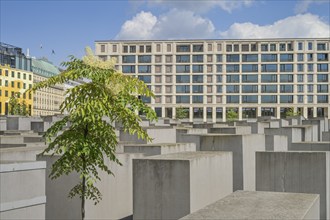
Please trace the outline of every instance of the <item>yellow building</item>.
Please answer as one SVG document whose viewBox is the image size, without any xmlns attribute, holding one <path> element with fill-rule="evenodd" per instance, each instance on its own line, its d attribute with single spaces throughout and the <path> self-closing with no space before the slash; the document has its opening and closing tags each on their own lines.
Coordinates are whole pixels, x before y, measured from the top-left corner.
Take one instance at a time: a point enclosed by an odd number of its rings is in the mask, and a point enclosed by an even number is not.
<svg viewBox="0 0 330 220">
<path fill-rule="evenodd" d="M 25 102 L 31 115 L 33 115 L 33 94 L 29 93 L 25 93 L 27 89 L 31 88 L 33 83 L 33 73 L 29 71 L 13 68 L 8 65 L 0 65 L 0 115 L 7 115 L 9 112 L 9 108 L 8 103 L 10 98 L 16 94 L 18 94 L 19 101 L 20 103 Z"/>
</svg>

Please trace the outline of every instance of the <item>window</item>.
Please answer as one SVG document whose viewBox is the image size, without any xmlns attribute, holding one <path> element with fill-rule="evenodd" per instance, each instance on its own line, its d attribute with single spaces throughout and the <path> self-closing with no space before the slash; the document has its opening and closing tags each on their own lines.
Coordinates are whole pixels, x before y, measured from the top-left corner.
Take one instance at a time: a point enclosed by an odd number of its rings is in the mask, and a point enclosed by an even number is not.
<svg viewBox="0 0 330 220">
<path fill-rule="evenodd" d="M 197 45 L 193 45 L 193 52 L 203 52 L 203 44 L 199 44 Z"/>
<path fill-rule="evenodd" d="M 258 75 L 242 75 L 242 82 L 249 83 L 258 82 Z"/>
<path fill-rule="evenodd" d="M 172 83 L 172 76 L 166 76 L 165 78 L 165 82 L 168 83 Z"/>
<path fill-rule="evenodd" d="M 177 75 L 176 78 L 176 83 L 190 83 L 190 76 L 188 75 Z"/>
<path fill-rule="evenodd" d="M 277 85 L 261 85 L 261 89 L 262 93 L 277 93 Z"/>
<path fill-rule="evenodd" d="M 276 48 L 276 44 L 270 44 L 270 51 L 276 51 L 277 49 Z"/>
<path fill-rule="evenodd" d="M 280 85 L 280 92 L 283 93 L 292 93 L 293 91 L 293 85 Z"/>
<path fill-rule="evenodd" d="M 226 88 L 226 92 L 229 93 L 239 93 L 239 85 L 227 85 Z"/>
<path fill-rule="evenodd" d="M 223 92 L 222 87 L 223 89 L 222 85 L 217 85 L 216 88 L 216 92 L 218 93 L 222 93 Z"/>
<path fill-rule="evenodd" d="M 298 53 L 297 56 L 297 61 L 304 61 L 304 54 L 300 53 Z"/>
<path fill-rule="evenodd" d="M 144 53 L 144 47 L 145 49 L 144 45 L 140 45 L 139 47 L 139 51 L 140 53 Z"/>
<path fill-rule="evenodd" d="M 251 51 L 258 51 L 258 44 L 257 43 L 255 44 L 251 44 Z"/>
<path fill-rule="evenodd" d="M 226 72 L 234 72 L 238 73 L 240 70 L 240 66 L 237 64 L 227 64 L 226 67 Z"/>
<path fill-rule="evenodd" d="M 135 53 L 136 51 L 136 46 L 130 46 L 129 49 L 130 54 L 131 53 Z"/>
<path fill-rule="evenodd" d="M 190 45 L 177 45 L 176 50 L 178 52 L 190 52 Z"/>
<path fill-rule="evenodd" d="M 309 93 L 313 93 L 314 87 L 313 85 L 308 84 L 307 87 L 307 92 Z"/>
<path fill-rule="evenodd" d="M 283 74 L 281 75 L 280 76 L 280 82 L 293 82 L 293 74 Z"/>
<path fill-rule="evenodd" d="M 318 74 L 317 77 L 317 82 L 328 82 L 328 74 Z"/>
<path fill-rule="evenodd" d="M 223 99 L 221 95 L 217 95 L 216 98 L 216 103 L 223 103 Z M 210 103 L 212 103 L 212 98 L 210 95 L 211 101 L 210 99 Z M 209 98 L 209 97 L 208 96 L 208 98 Z M 208 101 L 208 103 L 209 103 L 209 102 Z M 221 109 L 222 109 L 222 108 L 221 107 Z"/>
<path fill-rule="evenodd" d="M 297 64 L 297 71 L 299 72 L 303 72 L 304 70 L 304 64 Z"/>
<path fill-rule="evenodd" d="M 293 54 L 280 54 L 280 61 L 283 62 L 292 62 L 293 60 Z"/>
<path fill-rule="evenodd" d="M 328 64 L 317 64 L 317 71 L 320 72 L 328 72 Z"/>
<path fill-rule="evenodd" d="M 193 62 L 203 62 L 203 55 L 193 55 Z"/>
<path fill-rule="evenodd" d="M 226 80 L 227 83 L 235 83 L 239 82 L 239 75 L 227 75 Z"/>
<path fill-rule="evenodd" d="M 217 45 L 217 51 L 221 51 L 222 50 L 222 46 L 219 42 Z"/>
<path fill-rule="evenodd" d="M 123 65 L 122 68 L 122 72 L 125 73 L 135 73 L 135 65 Z"/>
<path fill-rule="evenodd" d="M 317 103 L 328 103 L 328 95 L 318 95 L 317 98 Z"/>
<path fill-rule="evenodd" d="M 277 72 L 277 64 L 262 64 L 261 67 L 261 72 Z"/>
<path fill-rule="evenodd" d="M 232 52 L 232 45 L 228 44 L 230 45 L 226 45 L 226 51 L 228 52 Z"/>
<path fill-rule="evenodd" d="M 304 102 L 303 95 L 297 95 L 297 102 L 299 103 L 303 103 Z"/>
<path fill-rule="evenodd" d="M 291 95 L 280 95 L 280 103 L 293 103 L 293 96 Z"/>
<path fill-rule="evenodd" d="M 197 95 L 193 96 L 192 97 L 192 103 L 203 103 L 203 97 L 204 96 L 200 95 L 195 96 Z M 203 114 L 201 114 L 201 119 L 203 116 Z M 195 107 L 194 110 L 196 109 Z M 196 118 L 195 115 L 194 117 Z M 200 109 L 199 107 L 198 109 Z"/>
<path fill-rule="evenodd" d="M 226 58 L 227 62 L 240 62 L 240 55 L 238 54 L 233 54 L 231 55 L 227 55 Z"/>
<path fill-rule="evenodd" d="M 211 86 L 207 86 L 207 93 L 212 93 L 213 91 L 213 87 Z"/>
<path fill-rule="evenodd" d="M 207 73 L 212 73 L 213 70 L 212 65 L 207 65 Z"/>
<path fill-rule="evenodd" d="M 223 115 L 223 108 L 221 107 L 217 107 L 216 110 L 216 118 L 218 119 L 222 119 Z"/>
<path fill-rule="evenodd" d="M 280 71 L 283 72 L 293 72 L 293 64 L 280 64 Z"/>
<path fill-rule="evenodd" d="M 286 51 L 286 44 L 282 43 L 278 46 L 280 47 L 280 51 Z"/>
<path fill-rule="evenodd" d="M 172 63 L 172 55 L 166 55 L 165 57 L 166 63 Z"/>
<path fill-rule="evenodd" d="M 313 79 L 313 75 L 311 74 L 307 74 L 307 82 L 313 82 L 314 80 Z"/>
<path fill-rule="evenodd" d="M 141 63 L 151 63 L 151 55 L 139 55 L 138 58 L 138 62 Z"/>
<path fill-rule="evenodd" d="M 117 45 L 114 45 L 112 46 L 113 52 L 117 52 Z"/>
<path fill-rule="evenodd" d="M 304 91 L 304 85 L 299 84 L 298 86 L 297 84 L 297 92 L 299 93 L 303 93 Z"/>
<path fill-rule="evenodd" d="M 176 96 L 176 103 L 190 103 L 190 96 L 184 95 L 180 95 Z"/>
<path fill-rule="evenodd" d="M 161 63 L 162 61 L 162 56 L 160 55 L 156 55 L 155 58 L 155 63 Z"/>
<path fill-rule="evenodd" d="M 326 50 L 326 44 L 324 43 L 318 43 L 317 46 L 317 50 L 320 51 Z"/>
<path fill-rule="evenodd" d="M 23 79 L 26 79 L 26 73 L 23 74 Z"/>
<path fill-rule="evenodd" d="M 138 79 L 146 83 L 151 83 L 151 76 L 149 75 L 145 76 L 138 76 Z"/>
<path fill-rule="evenodd" d="M 308 50 L 313 50 L 313 43 L 312 42 L 308 42 Z"/>
<path fill-rule="evenodd" d="M 222 55 L 221 54 L 217 54 L 216 56 L 217 62 L 222 62 Z"/>
<path fill-rule="evenodd" d="M 212 119 L 212 108 L 211 107 L 207 107 L 206 111 L 207 109 L 207 117 L 208 119 Z"/>
<path fill-rule="evenodd" d="M 311 53 L 307 54 L 307 61 L 313 61 L 313 55 L 314 54 Z"/>
<path fill-rule="evenodd" d="M 151 65 L 139 65 L 138 68 L 138 72 L 141 73 L 151 73 Z"/>
<path fill-rule="evenodd" d="M 322 85 L 317 85 L 317 93 L 327 93 L 328 91 L 328 85 L 324 85 L 320 84 Z"/>
<path fill-rule="evenodd" d="M 167 44 L 167 52 L 171 52 L 171 44 Z"/>
<path fill-rule="evenodd" d="M 14 88 L 15 86 L 15 85 L 14 81 L 11 81 L 11 87 Z"/>
<path fill-rule="evenodd" d="M 212 75 L 207 75 L 207 83 L 212 83 L 213 82 Z"/>
<path fill-rule="evenodd" d="M 242 54 L 242 62 L 258 62 L 258 54 Z"/>
<path fill-rule="evenodd" d="M 176 65 L 176 73 L 190 73 L 190 65 Z"/>
<path fill-rule="evenodd" d="M 172 97 L 170 96 L 166 96 L 165 99 L 165 103 L 172 103 Z"/>
<path fill-rule="evenodd" d="M 203 65 L 194 65 L 192 66 L 193 72 L 194 73 L 203 73 Z"/>
<path fill-rule="evenodd" d="M 277 54 L 261 54 L 261 61 L 264 62 L 277 62 Z"/>
<path fill-rule="evenodd" d="M 302 74 L 297 74 L 297 82 L 303 82 L 304 80 L 304 75 Z"/>
<path fill-rule="evenodd" d="M 228 95 L 227 98 L 227 103 L 239 103 L 239 96 L 237 95 Z"/>
<path fill-rule="evenodd" d="M 20 82 L 17 82 L 17 88 L 21 88 L 21 86 Z"/>
<path fill-rule="evenodd" d="M 19 72 L 17 72 L 17 78 L 20 79 L 21 77 L 21 73 Z"/>
<path fill-rule="evenodd" d="M 220 64 L 216 65 L 216 71 L 217 73 L 221 73 L 222 71 L 222 66 L 223 65 Z"/>
<path fill-rule="evenodd" d="M 249 48 L 249 44 L 242 44 L 241 49 L 241 51 L 245 52 L 249 52 L 250 51 Z"/>
<path fill-rule="evenodd" d="M 165 72 L 168 73 L 172 73 L 172 66 L 168 65 L 166 65 L 165 68 Z"/>
<path fill-rule="evenodd" d="M 298 50 L 303 50 L 303 42 L 298 42 Z"/>
<path fill-rule="evenodd" d="M 208 51 L 212 51 L 213 49 L 212 48 L 212 44 L 208 44 Z"/>
<path fill-rule="evenodd" d="M 5 87 L 8 87 L 8 80 L 5 80 Z"/>
<path fill-rule="evenodd" d="M 179 63 L 189 63 L 190 61 L 190 55 L 177 55 L 176 58 L 176 62 Z"/>
<path fill-rule="evenodd" d="M 256 85 L 243 85 L 242 88 L 242 93 L 257 93 L 258 91 L 258 86 Z"/>
<path fill-rule="evenodd" d="M 307 102 L 309 103 L 313 103 L 313 95 L 307 95 Z"/>
<path fill-rule="evenodd" d="M 207 55 L 207 62 L 213 62 L 213 55 Z"/>
<path fill-rule="evenodd" d="M 128 46 L 126 45 L 123 46 L 123 51 L 124 53 L 128 53 Z"/>
<path fill-rule="evenodd" d="M 193 85 L 192 88 L 193 93 L 203 93 L 203 85 Z"/>
<path fill-rule="evenodd" d="M 190 93 L 190 86 L 188 85 L 177 85 L 176 88 L 176 93 Z"/>
<path fill-rule="evenodd" d="M 161 52 L 161 45 L 160 44 L 156 44 L 156 52 Z"/>
<path fill-rule="evenodd" d="M 29 80 L 32 80 L 32 76 L 33 75 L 29 74 Z"/>
<path fill-rule="evenodd" d="M 8 70 L 5 70 L 5 76 L 8 76 Z"/>
<path fill-rule="evenodd" d="M 216 75 L 216 81 L 217 83 L 221 83 L 222 81 L 222 75 Z"/>
<path fill-rule="evenodd" d="M 122 56 L 122 62 L 125 63 L 135 63 L 135 55 L 127 55 L 125 56 L 126 55 Z"/>
<path fill-rule="evenodd" d="M 262 95 L 261 98 L 261 103 L 277 103 L 277 96 L 275 95 Z"/>
<path fill-rule="evenodd" d="M 242 98 L 242 103 L 258 103 L 258 96 L 256 95 L 243 95 Z"/>
<path fill-rule="evenodd" d="M 14 78 L 15 76 L 15 72 L 13 71 L 11 71 L 11 77 Z"/>
<path fill-rule="evenodd" d="M 8 92 L 9 91 L 5 90 L 5 97 L 8 97 Z"/>
<path fill-rule="evenodd" d="M 326 53 L 318 53 L 317 56 L 317 61 L 328 61 L 328 54 Z"/>
<path fill-rule="evenodd" d="M 101 52 L 104 53 L 105 51 L 105 45 L 101 45 Z"/>
<path fill-rule="evenodd" d="M 268 51 L 268 44 L 261 44 L 261 51 Z"/>
<path fill-rule="evenodd" d="M 155 78 L 155 83 L 161 83 L 162 81 L 162 76 L 160 75 L 156 75 Z"/>
<path fill-rule="evenodd" d="M 152 49 L 151 45 L 146 45 L 146 53 L 151 53 Z"/>
<path fill-rule="evenodd" d="M 307 68 L 308 72 L 313 72 L 313 68 L 314 70 L 313 65 L 314 64 L 307 64 Z"/>
<path fill-rule="evenodd" d="M 242 64 L 242 70 L 243 74 L 245 72 L 258 72 L 258 64 Z"/>
<path fill-rule="evenodd" d="M 192 76 L 193 80 L 193 83 L 203 83 L 203 75 L 196 75 Z"/>
</svg>

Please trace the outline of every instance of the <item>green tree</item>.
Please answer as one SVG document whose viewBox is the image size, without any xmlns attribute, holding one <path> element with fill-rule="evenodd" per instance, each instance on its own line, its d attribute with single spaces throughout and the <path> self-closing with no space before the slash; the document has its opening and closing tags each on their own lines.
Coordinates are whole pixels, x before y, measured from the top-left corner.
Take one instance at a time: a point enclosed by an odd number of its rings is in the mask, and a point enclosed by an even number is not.
<svg viewBox="0 0 330 220">
<path fill-rule="evenodd" d="M 9 114 L 12 115 L 20 115 L 21 111 L 21 108 L 17 93 L 14 94 L 14 95 L 10 97 L 8 105 L 9 107 Z"/>
<path fill-rule="evenodd" d="M 235 112 L 233 108 L 231 108 L 227 111 L 226 116 L 227 121 L 231 121 L 230 122 L 238 119 L 238 113 L 236 111 Z"/>
<path fill-rule="evenodd" d="M 105 163 L 104 156 L 108 157 L 111 161 L 120 164 L 115 154 L 115 150 L 118 142 L 112 122 L 121 122 L 123 129 L 131 134 L 137 134 L 139 138 L 145 139 L 150 142 L 151 140 L 146 131 L 141 128 L 139 124 L 141 118 L 135 112 L 143 112 L 148 119 L 155 120 L 156 116 L 155 112 L 137 97 L 142 96 L 153 97 L 153 94 L 144 83 L 135 77 L 130 76 L 120 73 L 115 70 L 113 61 L 102 61 L 94 56 L 90 48 L 86 48 L 87 55 L 81 60 L 71 56 L 69 61 L 62 64 L 66 67 L 65 71 L 58 75 L 50 78 L 46 81 L 41 82 L 35 85 L 32 89 L 34 91 L 57 84 L 61 84 L 69 80 L 74 80 L 83 78 L 87 79 L 87 83 L 75 87 L 68 90 L 66 98 L 60 107 L 61 112 L 69 113 L 61 120 L 56 122 L 49 128 L 45 134 L 46 139 L 49 144 L 42 154 L 50 152 L 53 154 L 59 154 L 60 158 L 52 165 L 52 169 L 50 176 L 52 179 L 57 178 L 64 174 L 68 174 L 74 171 L 80 174 L 81 181 L 69 191 L 69 198 L 78 195 L 81 199 L 81 209 L 82 219 L 85 219 L 85 199 L 91 199 L 97 204 L 102 197 L 101 193 L 95 186 L 95 182 L 100 180 L 97 168 L 111 175 L 112 173 Z M 107 121 L 103 120 L 105 116 L 109 119 Z"/>
<path fill-rule="evenodd" d="M 290 108 L 288 108 L 285 113 L 285 116 L 288 117 L 298 116 L 302 114 L 299 112 L 295 112 L 293 107 Z"/>
<path fill-rule="evenodd" d="M 187 109 L 182 107 L 181 105 L 180 107 L 176 108 L 176 119 L 183 119 L 188 117 L 188 113 Z"/>
<path fill-rule="evenodd" d="M 21 107 L 20 112 L 21 115 L 26 116 L 30 114 L 28 110 L 27 105 L 25 100 L 24 99 L 20 106 Z"/>
</svg>

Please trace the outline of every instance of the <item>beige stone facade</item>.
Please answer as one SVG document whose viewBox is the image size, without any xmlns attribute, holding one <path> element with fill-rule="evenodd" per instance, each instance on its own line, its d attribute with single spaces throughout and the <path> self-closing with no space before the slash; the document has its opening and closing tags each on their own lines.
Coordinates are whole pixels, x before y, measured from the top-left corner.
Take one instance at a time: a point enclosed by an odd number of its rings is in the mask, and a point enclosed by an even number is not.
<svg viewBox="0 0 330 220">
<path fill-rule="evenodd" d="M 122 72 L 140 78 L 155 92 L 155 99 L 141 98 L 157 112 L 158 116 L 167 117 L 175 117 L 176 108 L 181 107 L 186 108 L 189 114 L 187 121 L 226 121 L 226 112 L 230 109 L 236 110 L 240 119 L 248 119 L 263 116 L 285 117 L 286 112 L 291 108 L 307 118 L 316 117 L 330 117 L 329 98 L 329 80 L 330 76 L 329 69 L 329 55 L 330 39 L 269 39 L 247 40 L 176 40 L 134 41 L 95 41 L 95 54 L 105 60 L 113 57 L 117 59 L 117 69 Z"/>
</svg>

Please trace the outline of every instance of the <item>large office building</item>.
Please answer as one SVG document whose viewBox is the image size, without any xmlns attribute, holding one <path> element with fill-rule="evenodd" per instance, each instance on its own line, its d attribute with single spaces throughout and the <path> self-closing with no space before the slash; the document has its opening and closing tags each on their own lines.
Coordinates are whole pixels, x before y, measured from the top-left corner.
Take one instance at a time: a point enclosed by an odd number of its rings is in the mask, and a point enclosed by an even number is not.
<svg viewBox="0 0 330 220">
<path fill-rule="evenodd" d="M 64 101 L 64 94 L 65 92 L 64 85 L 57 85 L 44 88 L 36 91 L 34 97 L 34 115 L 53 115 L 61 113 L 60 108 L 61 103 Z M 33 82 L 36 83 L 46 80 L 51 77 L 60 74 L 60 70 L 54 65 L 46 59 L 36 59 L 32 58 L 32 69 L 34 77 L 33 78 Z"/>
<path fill-rule="evenodd" d="M 255 118 L 261 116 L 273 116 L 278 118 L 285 117 L 287 111 L 292 109 L 307 118 L 316 117 L 330 117 L 329 90 L 329 56 L 330 38 L 317 39 L 311 38 L 309 39 L 279 39 L 237 40 L 166 40 L 144 41 L 116 41 L 108 40 L 95 42 L 95 55 L 105 60 L 114 57 L 117 61 L 116 68 L 123 73 L 137 77 L 145 82 L 155 94 L 155 98 L 150 99 L 142 97 L 144 101 L 154 108 L 158 116 L 175 118 L 176 108 L 183 108 L 187 110 L 189 121 L 208 121 L 213 122 L 226 120 L 226 111 L 231 110 L 237 111 L 239 119 Z"/>
<path fill-rule="evenodd" d="M 29 93 L 26 93 L 26 90 L 32 87 L 33 81 L 33 74 L 31 68 L 31 59 L 29 58 L 23 53 L 21 48 L 11 45 L 0 42 L 0 115 L 5 115 L 9 114 L 10 109 L 9 105 L 9 101 L 11 97 L 16 96 L 22 105 L 24 101 L 30 114 L 33 114 L 33 94 Z"/>
</svg>

